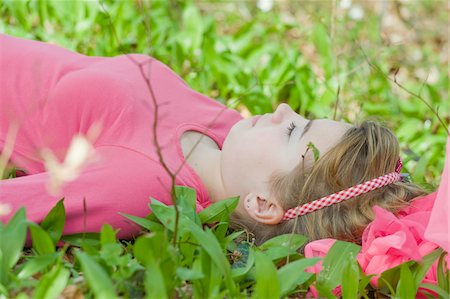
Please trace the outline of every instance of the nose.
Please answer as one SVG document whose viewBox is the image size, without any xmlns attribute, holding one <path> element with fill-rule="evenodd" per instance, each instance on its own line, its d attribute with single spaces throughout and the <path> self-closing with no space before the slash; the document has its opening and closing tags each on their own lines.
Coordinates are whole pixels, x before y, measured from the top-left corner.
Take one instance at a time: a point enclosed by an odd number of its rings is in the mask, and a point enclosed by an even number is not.
<svg viewBox="0 0 450 299">
<path fill-rule="evenodd" d="M 290 114 L 295 113 L 291 108 L 290 106 L 285 103 L 283 103 L 279 105 L 273 114 L 271 119 L 274 124 L 276 124 L 281 123 L 286 116 Z"/>
</svg>

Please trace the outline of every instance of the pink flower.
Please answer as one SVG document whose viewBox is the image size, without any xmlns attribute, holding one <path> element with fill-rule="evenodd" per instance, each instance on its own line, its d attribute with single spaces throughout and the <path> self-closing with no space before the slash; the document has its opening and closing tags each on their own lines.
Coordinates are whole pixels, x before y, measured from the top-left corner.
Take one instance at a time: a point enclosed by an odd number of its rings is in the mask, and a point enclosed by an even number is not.
<svg viewBox="0 0 450 299">
<path fill-rule="evenodd" d="M 374 207 L 375 216 L 375 220 L 367 226 L 363 234 L 362 243 L 362 248 L 357 258 L 362 270 L 367 274 L 377 274 L 371 279 L 371 283 L 376 286 L 379 275 L 386 270 L 394 267 L 404 262 L 412 260 L 421 261 L 422 257 L 428 254 L 439 246 L 424 239 L 424 233 L 429 220 L 430 215 L 434 200 L 434 193 L 412 203 L 411 206 L 399 213 L 399 217 L 379 207 Z M 425 282 L 435 283 L 436 262 L 425 276 Z"/>
<path fill-rule="evenodd" d="M 430 253 L 439 246 L 434 243 L 426 240 L 424 237 L 425 230 L 428 224 L 436 195 L 437 194 L 433 193 L 411 203 L 408 207 L 399 212 L 397 216 L 379 207 L 374 207 L 375 216 L 375 220 L 368 225 L 363 234 L 362 241 L 362 247 L 357 259 L 362 269 L 367 275 L 372 274 L 376 274 L 370 281 L 375 286 L 377 286 L 377 281 L 381 273 L 402 263 L 410 260 L 421 261 L 422 257 Z M 306 245 L 305 250 L 305 257 L 325 257 L 329 250 L 336 240 L 334 239 L 324 239 L 314 241 Z M 436 276 L 437 260 L 425 276 L 423 282 L 436 284 Z M 319 274 L 322 269 L 322 261 L 306 270 L 307 272 Z M 309 295 L 317 298 L 319 294 L 315 288 L 311 286 Z M 337 296 L 340 292 L 340 287 L 338 287 L 332 292 Z"/>
</svg>

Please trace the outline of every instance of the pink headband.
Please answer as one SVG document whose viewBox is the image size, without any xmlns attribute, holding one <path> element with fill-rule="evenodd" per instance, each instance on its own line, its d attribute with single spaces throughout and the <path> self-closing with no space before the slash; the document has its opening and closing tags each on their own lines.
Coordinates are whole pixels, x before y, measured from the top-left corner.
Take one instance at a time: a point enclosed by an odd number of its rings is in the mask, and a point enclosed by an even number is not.
<svg viewBox="0 0 450 299">
<path fill-rule="evenodd" d="M 292 219 L 315 211 L 332 205 L 357 196 L 361 194 L 370 192 L 371 191 L 401 180 L 402 178 L 400 174 L 402 166 L 402 162 L 400 158 L 397 162 L 395 171 L 360 184 L 338 192 L 321 198 L 305 204 L 290 209 L 285 212 L 283 219 L 284 220 Z"/>
</svg>

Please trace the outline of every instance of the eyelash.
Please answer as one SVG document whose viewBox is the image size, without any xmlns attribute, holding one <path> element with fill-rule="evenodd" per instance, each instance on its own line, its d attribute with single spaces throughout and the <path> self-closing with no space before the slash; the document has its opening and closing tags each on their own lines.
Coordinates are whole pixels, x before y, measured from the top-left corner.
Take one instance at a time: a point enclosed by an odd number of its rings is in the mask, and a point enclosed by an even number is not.
<svg viewBox="0 0 450 299">
<path fill-rule="evenodd" d="M 287 135 L 290 137 L 293 131 L 296 127 L 296 124 L 293 122 L 291 122 L 287 129 Z"/>
</svg>

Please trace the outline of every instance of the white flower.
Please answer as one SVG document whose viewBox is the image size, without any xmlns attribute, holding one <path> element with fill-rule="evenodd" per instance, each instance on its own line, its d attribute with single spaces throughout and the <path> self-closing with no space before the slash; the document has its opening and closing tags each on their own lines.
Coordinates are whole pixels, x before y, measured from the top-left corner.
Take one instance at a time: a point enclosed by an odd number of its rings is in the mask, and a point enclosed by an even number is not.
<svg viewBox="0 0 450 299">
<path fill-rule="evenodd" d="M 63 162 L 61 164 L 51 150 L 47 149 L 42 149 L 41 154 L 44 160 L 45 167 L 49 175 L 49 179 L 47 187 L 49 192 L 52 194 L 57 195 L 64 183 L 69 182 L 77 178 L 86 165 L 93 160 L 95 151 L 91 141 L 97 138 L 99 131 L 99 126 L 94 125 L 94 126 L 90 128 L 86 136 L 81 134 L 74 135 L 72 139 Z"/>
<path fill-rule="evenodd" d="M 11 213 L 11 206 L 7 204 L 3 203 L 0 202 L 0 216 L 9 215 L 7 214 Z"/>
<path fill-rule="evenodd" d="M 339 8 L 346 9 L 350 8 L 352 4 L 352 0 L 341 0 L 339 6 L 341 7 Z"/>
<path fill-rule="evenodd" d="M 353 5 L 348 12 L 349 17 L 354 20 L 361 20 L 364 16 L 364 11 L 362 7 L 358 5 Z"/>
<path fill-rule="evenodd" d="M 256 4 L 259 9 L 264 12 L 268 12 L 269 11 L 273 8 L 273 4 L 274 4 L 273 0 L 258 0 L 257 4 Z"/>
</svg>

